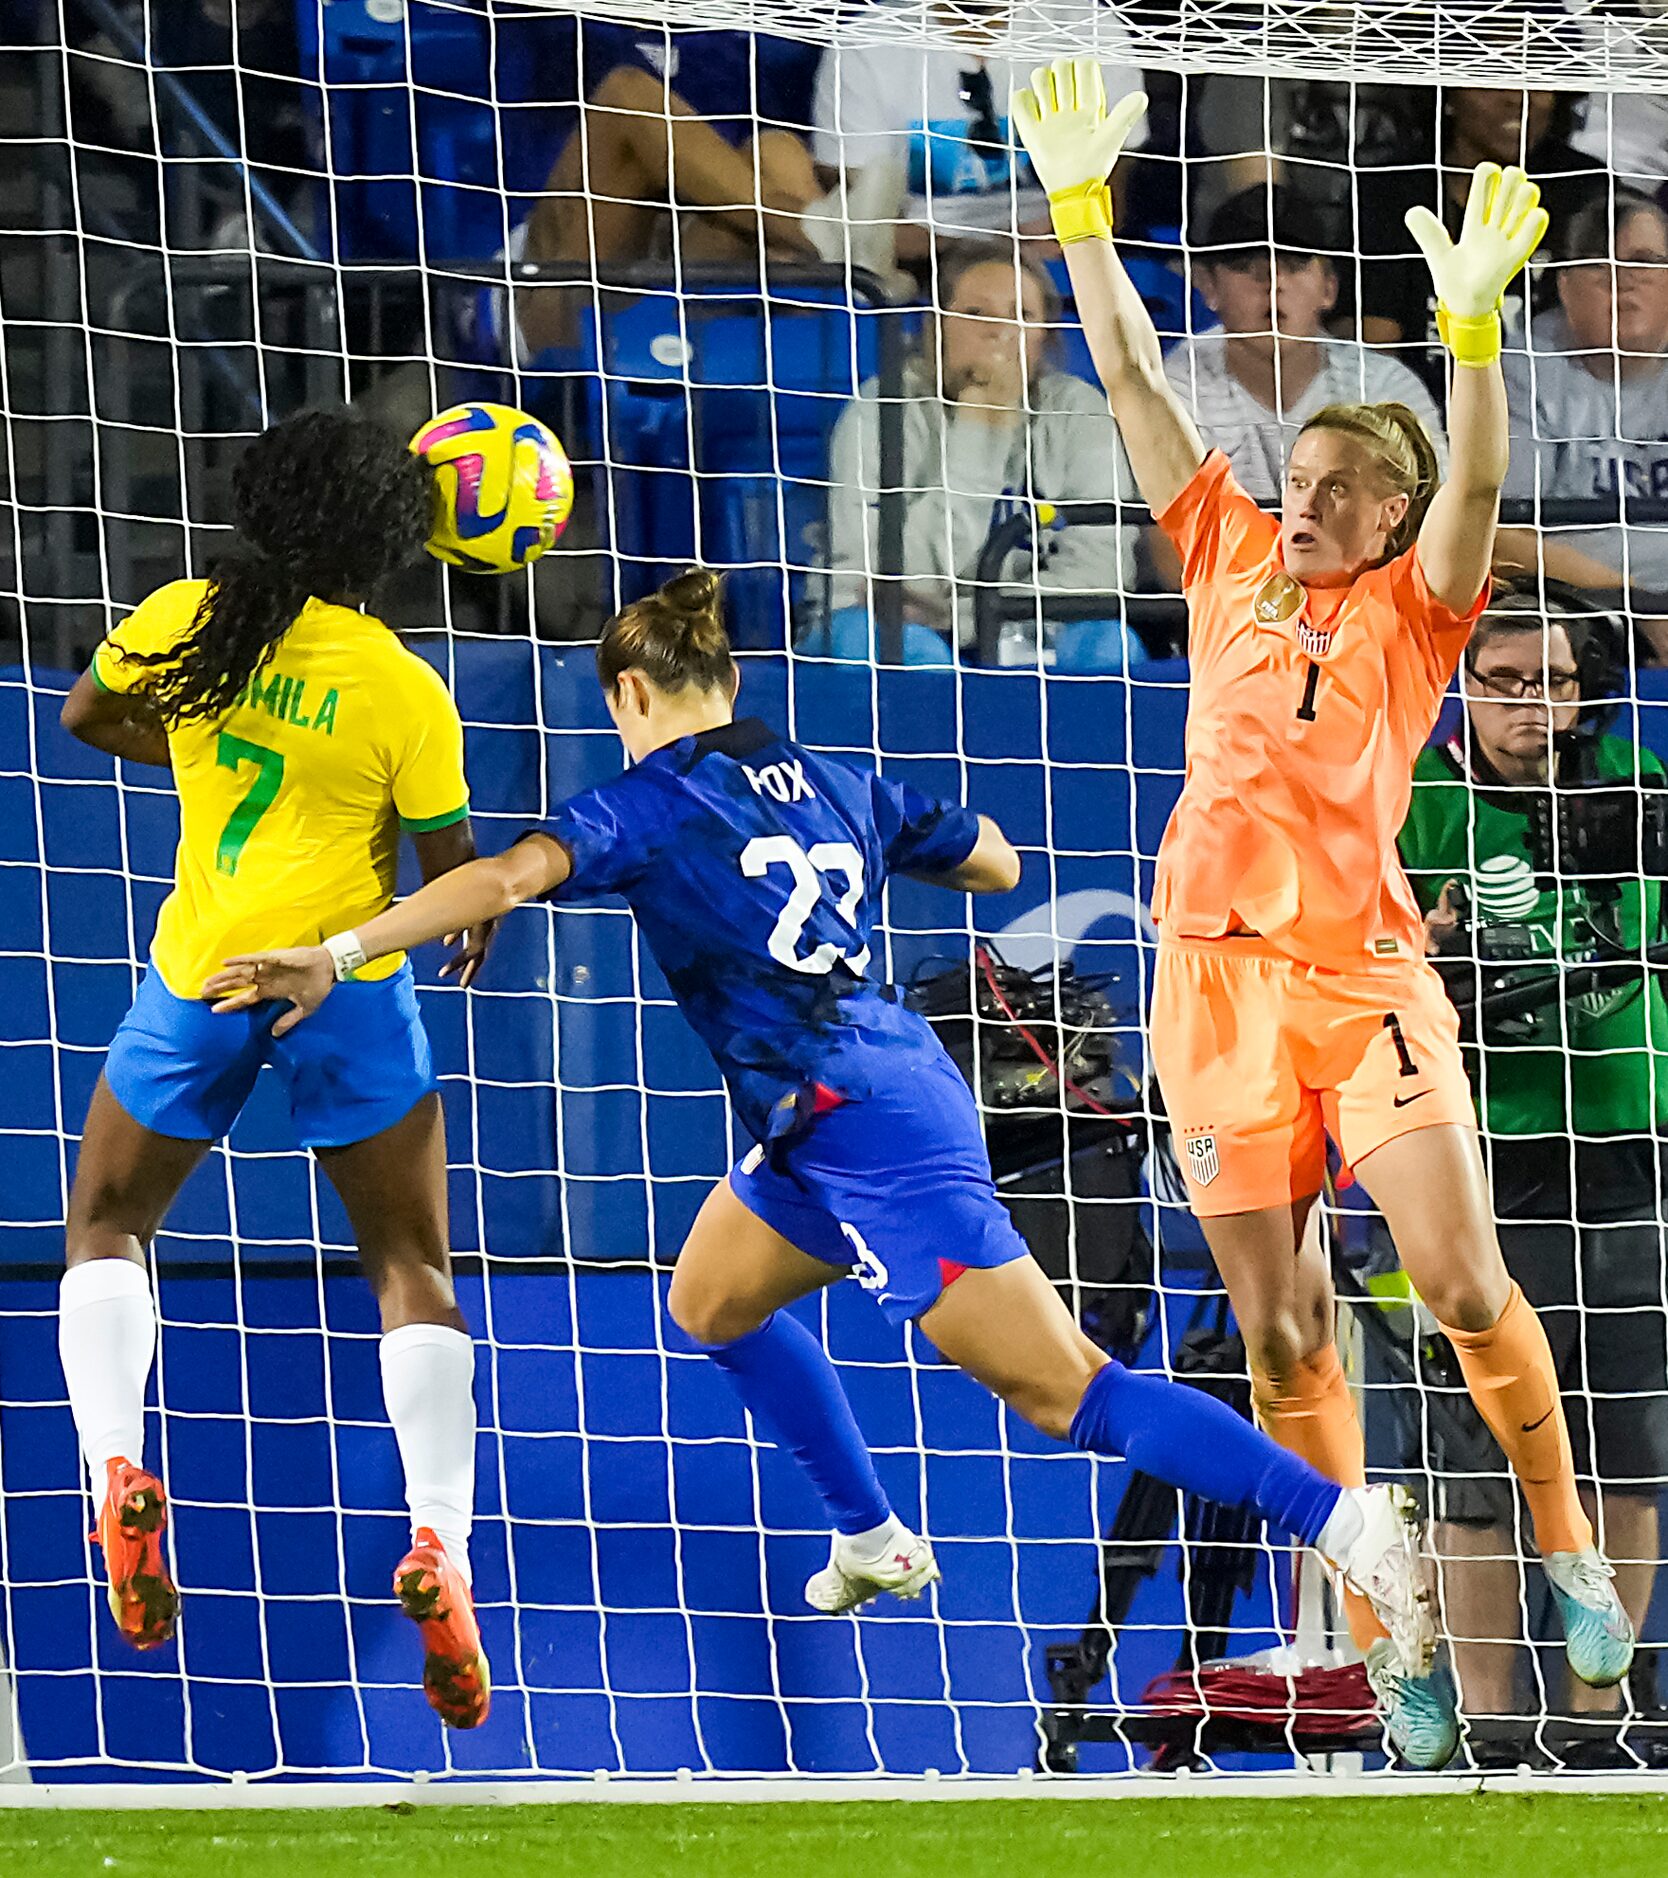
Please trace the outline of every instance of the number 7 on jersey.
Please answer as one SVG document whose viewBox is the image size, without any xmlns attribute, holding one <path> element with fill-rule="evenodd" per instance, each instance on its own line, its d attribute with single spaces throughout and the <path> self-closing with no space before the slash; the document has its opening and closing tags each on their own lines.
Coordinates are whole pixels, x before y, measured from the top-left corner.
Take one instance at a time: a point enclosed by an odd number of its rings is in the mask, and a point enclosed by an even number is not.
<svg viewBox="0 0 1668 1878">
<path fill-rule="evenodd" d="M 279 792 L 284 776 L 284 756 L 280 751 L 223 733 L 218 736 L 216 755 L 218 767 L 235 771 L 248 762 L 257 766 L 256 774 L 247 791 L 229 814 L 217 844 L 216 863 L 218 873 L 234 877 L 245 845 L 261 817 L 270 809 Z"/>
</svg>

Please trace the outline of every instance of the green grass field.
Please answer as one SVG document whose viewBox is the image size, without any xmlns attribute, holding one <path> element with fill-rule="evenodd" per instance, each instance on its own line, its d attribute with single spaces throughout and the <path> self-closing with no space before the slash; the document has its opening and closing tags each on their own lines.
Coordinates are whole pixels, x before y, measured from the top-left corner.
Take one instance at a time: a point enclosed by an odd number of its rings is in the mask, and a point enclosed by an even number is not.
<svg viewBox="0 0 1668 1878">
<path fill-rule="evenodd" d="M 104 1878 L 105 1873 L 170 1878 L 357 1878 L 386 1873 L 413 1878 L 657 1878 L 664 1872 L 718 1878 L 845 1878 L 872 1872 L 1054 1878 L 1085 1872 L 1108 1878 L 1527 1878 L 1663 1878 L 1668 1872 L 1668 1797 L 1540 1794 L 1385 1798 L 844 1802 L 726 1805 L 405 1806 L 343 1811 L 0 1812 L 0 1872 L 16 1878 Z"/>
</svg>

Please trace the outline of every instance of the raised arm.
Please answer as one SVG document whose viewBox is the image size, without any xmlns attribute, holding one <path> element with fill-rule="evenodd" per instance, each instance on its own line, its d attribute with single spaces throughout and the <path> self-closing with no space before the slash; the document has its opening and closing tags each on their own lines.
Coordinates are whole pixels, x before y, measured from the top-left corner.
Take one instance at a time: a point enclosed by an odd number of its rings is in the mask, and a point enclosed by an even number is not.
<svg viewBox="0 0 1668 1878">
<path fill-rule="evenodd" d="M 1421 524 L 1416 551 L 1428 588 L 1443 605 L 1461 615 L 1470 608 L 1485 582 L 1494 553 L 1499 500 L 1509 465 L 1508 405 L 1501 367 L 1500 302 L 1505 288 L 1525 264 L 1546 232 L 1549 217 L 1539 205 L 1539 190 L 1520 169 L 1481 164 L 1474 173 L 1461 234 L 1455 243 L 1429 209 L 1409 210 L 1406 221 L 1428 264 L 1437 289 L 1439 332 L 1456 361 L 1449 403 L 1450 470 Z"/>
<path fill-rule="evenodd" d="M 1101 69 L 1093 59 L 1062 59 L 1033 73 L 1030 86 L 1014 92 L 1011 119 L 1048 196 L 1054 228 L 1063 249 L 1085 335 L 1143 499 L 1156 514 L 1168 508 L 1196 473 L 1206 454 L 1192 417 L 1165 379 L 1158 332 L 1114 249 L 1108 178 L 1126 137 L 1147 107 L 1144 94 L 1130 94 L 1108 112 Z"/>
</svg>

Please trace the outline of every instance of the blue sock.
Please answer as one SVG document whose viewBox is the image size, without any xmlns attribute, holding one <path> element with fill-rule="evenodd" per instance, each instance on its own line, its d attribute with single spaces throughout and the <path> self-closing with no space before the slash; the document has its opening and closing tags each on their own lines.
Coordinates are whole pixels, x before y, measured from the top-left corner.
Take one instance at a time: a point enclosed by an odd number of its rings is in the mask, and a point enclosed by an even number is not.
<svg viewBox="0 0 1668 1878">
<path fill-rule="evenodd" d="M 776 1312 L 752 1333 L 733 1342 L 704 1348 L 710 1357 L 727 1374 L 748 1411 L 798 1463 L 816 1489 L 836 1531 L 849 1534 L 868 1531 L 886 1522 L 891 1510 L 841 1384 L 822 1344 L 804 1325 L 786 1312 Z"/>
<path fill-rule="evenodd" d="M 1315 1544 L 1343 1490 L 1211 1395 L 1166 1378 L 1134 1372 L 1114 1360 L 1096 1375 L 1086 1390 L 1069 1432 L 1072 1444 L 1087 1451 L 1122 1456 L 1141 1472 L 1196 1496 L 1230 1506 L 1255 1509 L 1266 1521 L 1309 1545 Z"/>
</svg>

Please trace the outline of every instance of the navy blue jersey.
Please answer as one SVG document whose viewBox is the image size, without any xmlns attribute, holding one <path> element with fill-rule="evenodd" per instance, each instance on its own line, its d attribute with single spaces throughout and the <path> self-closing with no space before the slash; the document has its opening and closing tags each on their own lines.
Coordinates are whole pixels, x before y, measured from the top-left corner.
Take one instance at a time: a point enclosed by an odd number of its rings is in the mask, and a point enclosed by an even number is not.
<svg viewBox="0 0 1668 1878">
<path fill-rule="evenodd" d="M 785 741 L 758 720 L 745 720 L 667 745 L 616 778 L 568 802 L 543 831 L 568 851 L 573 873 L 553 897 L 566 900 L 618 893 L 626 899 L 685 1016 L 713 1053 L 744 1126 L 762 1143 L 790 1131 L 809 1113 L 818 1087 L 855 1100 L 906 1066 L 901 1057 L 937 1056 L 940 1047 L 928 1026 L 871 974 L 871 936 L 884 880 L 893 872 L 941 873 L 969 856 L 979 835 L 977 814 Z"/>
<path fill-rule="evenodd" d="M 807 127 L 812 123 L 812 91 L 821 48 L 776 36 L 720 30 L 669 31 L 651 26 L 636 27 L 587 19 L 579 25 L 578 77 L 581 96 L 593 91 L 611 69 L 635 65 L 663 82 L 696 114 L 729 140 L 737 143 L 756 134 L 760 123 Z"/>
</svg>

